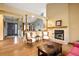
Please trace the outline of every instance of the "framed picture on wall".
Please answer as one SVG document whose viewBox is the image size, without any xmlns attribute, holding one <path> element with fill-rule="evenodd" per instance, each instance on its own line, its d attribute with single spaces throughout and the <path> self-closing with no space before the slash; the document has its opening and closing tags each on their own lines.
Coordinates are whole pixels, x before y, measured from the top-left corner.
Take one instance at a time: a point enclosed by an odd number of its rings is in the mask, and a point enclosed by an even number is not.
<svg viewBox="0 0 79 59">
<path fill-rule="evenodd" d="M 62 20 L 57 20 L 56 22 L 56 26 L 62 26 Z"/>
</svg>

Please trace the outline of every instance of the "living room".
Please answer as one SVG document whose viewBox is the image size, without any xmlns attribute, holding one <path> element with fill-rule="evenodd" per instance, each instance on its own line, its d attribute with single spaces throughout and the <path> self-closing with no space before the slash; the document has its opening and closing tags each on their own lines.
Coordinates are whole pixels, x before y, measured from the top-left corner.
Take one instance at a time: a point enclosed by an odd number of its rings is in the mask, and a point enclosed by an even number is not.
<svg viewBox="0 0 79 59">
<path fill-rule="evenodd" d="M 14 56 L 12 55 L 17 56 L 41 56 L 39 55 L 44 56 L 64 56 L 71 55 L 75 56 L 73 55 L 79 56 L 78 51 L 79 48 L 76 48 L 75 45 L 78 45 L 78 31 L 79 33 L 78 29 L 78 25 L 79 25 L 78 21 L 79 17 L 78 18 L 79 12 L 78 14 L 79 10 L 78 11 L 79 7 L 79 4 L 77 3 L 38 3 L 34 4 L 36 3 L 32 3 L 26 4 L 28 3 L 23 4 L 13 3 L 14 4 L 5 3 L 7 4 L 3 3 L 5 4 L 0 4 L 0 28 L 1 26 L 0 33 L 0 49 L 1 47 L 0 55 L 7 56 L 5 55 Z M 74 49 L 74 46 L 76 50 L 75 52 L 77 53 L 72 53 L 71 50 L 73 51 Z M 38 6 L 38 7 L 35 6 L 39 5 Z M 27 7 L 28 5 L 29 7 L 29 8 Z M 33 8 L 36 7 L 35 9 Z M 28 8 L 25 8 L 26 7 Z M 28 10 L 30 11 L 27 11 Z M 47 51 L 44 51 L 45 50 Z"/>
</svg>

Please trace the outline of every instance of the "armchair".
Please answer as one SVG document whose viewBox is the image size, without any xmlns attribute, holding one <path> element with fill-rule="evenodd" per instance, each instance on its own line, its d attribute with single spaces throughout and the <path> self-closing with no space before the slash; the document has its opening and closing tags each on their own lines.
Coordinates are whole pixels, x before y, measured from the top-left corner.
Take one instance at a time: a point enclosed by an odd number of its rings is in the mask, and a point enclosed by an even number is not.
<svg viewBox="0 0 79 59">
<path fill-rule="evenodd" d="M 41 40 L 43 36 L 42 33 L 42 31 L 37 31 L 37 36 L 39 40 Z"/>
<path fill-rule="evenodd" d="M 36 40 L 36 32 L 32 32 L 32 37 L 31 35 L 32 42 L 35 42 Z"/>
<path fill-rule="evenodd" d="M 27 40 L 27 44 L 32 45 L 31 33 L 32 32 L 27 32 L 26 38 Z"/>
<path fill-rule="evenodd" d="M 44 31 L 43 34 L 43 40 L 45 40 L 49 39 L 49 33 L 46 31 Z"/>
</svg>

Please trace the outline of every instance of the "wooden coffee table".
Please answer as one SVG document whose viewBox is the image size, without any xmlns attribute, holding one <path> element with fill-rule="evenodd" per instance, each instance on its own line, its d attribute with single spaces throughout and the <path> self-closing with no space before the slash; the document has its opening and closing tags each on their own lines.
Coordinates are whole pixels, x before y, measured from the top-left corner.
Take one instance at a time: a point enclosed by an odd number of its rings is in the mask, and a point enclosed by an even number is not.
<svg viewBox="0 0 79 59">
<path fill-rule="evenodd" d="M 55 43 L 55 45 L 54 44 L 53 45 L 44 44 L 44 45 L 36 47 L 38 48 L 38 56 L 50 56 L 51 54 L 52 56 L 56 55 L 58 53 L 63 50 L 61 50 L 61 45 Z M 56 45 L 56 46 L 55 46 Z"/>
</svg>

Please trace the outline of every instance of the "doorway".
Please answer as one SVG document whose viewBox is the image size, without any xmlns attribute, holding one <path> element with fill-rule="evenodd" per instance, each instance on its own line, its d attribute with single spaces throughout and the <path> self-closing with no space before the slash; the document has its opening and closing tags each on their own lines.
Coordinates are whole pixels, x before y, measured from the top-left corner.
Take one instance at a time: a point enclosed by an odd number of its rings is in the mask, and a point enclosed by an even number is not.
<svg viewBox="0 0 79 59">
<path fill-rule="evenodd" d="M 18 24 L 16 23 L 7 23 L 7 36 L 18 36 Z"/>
</svg>

